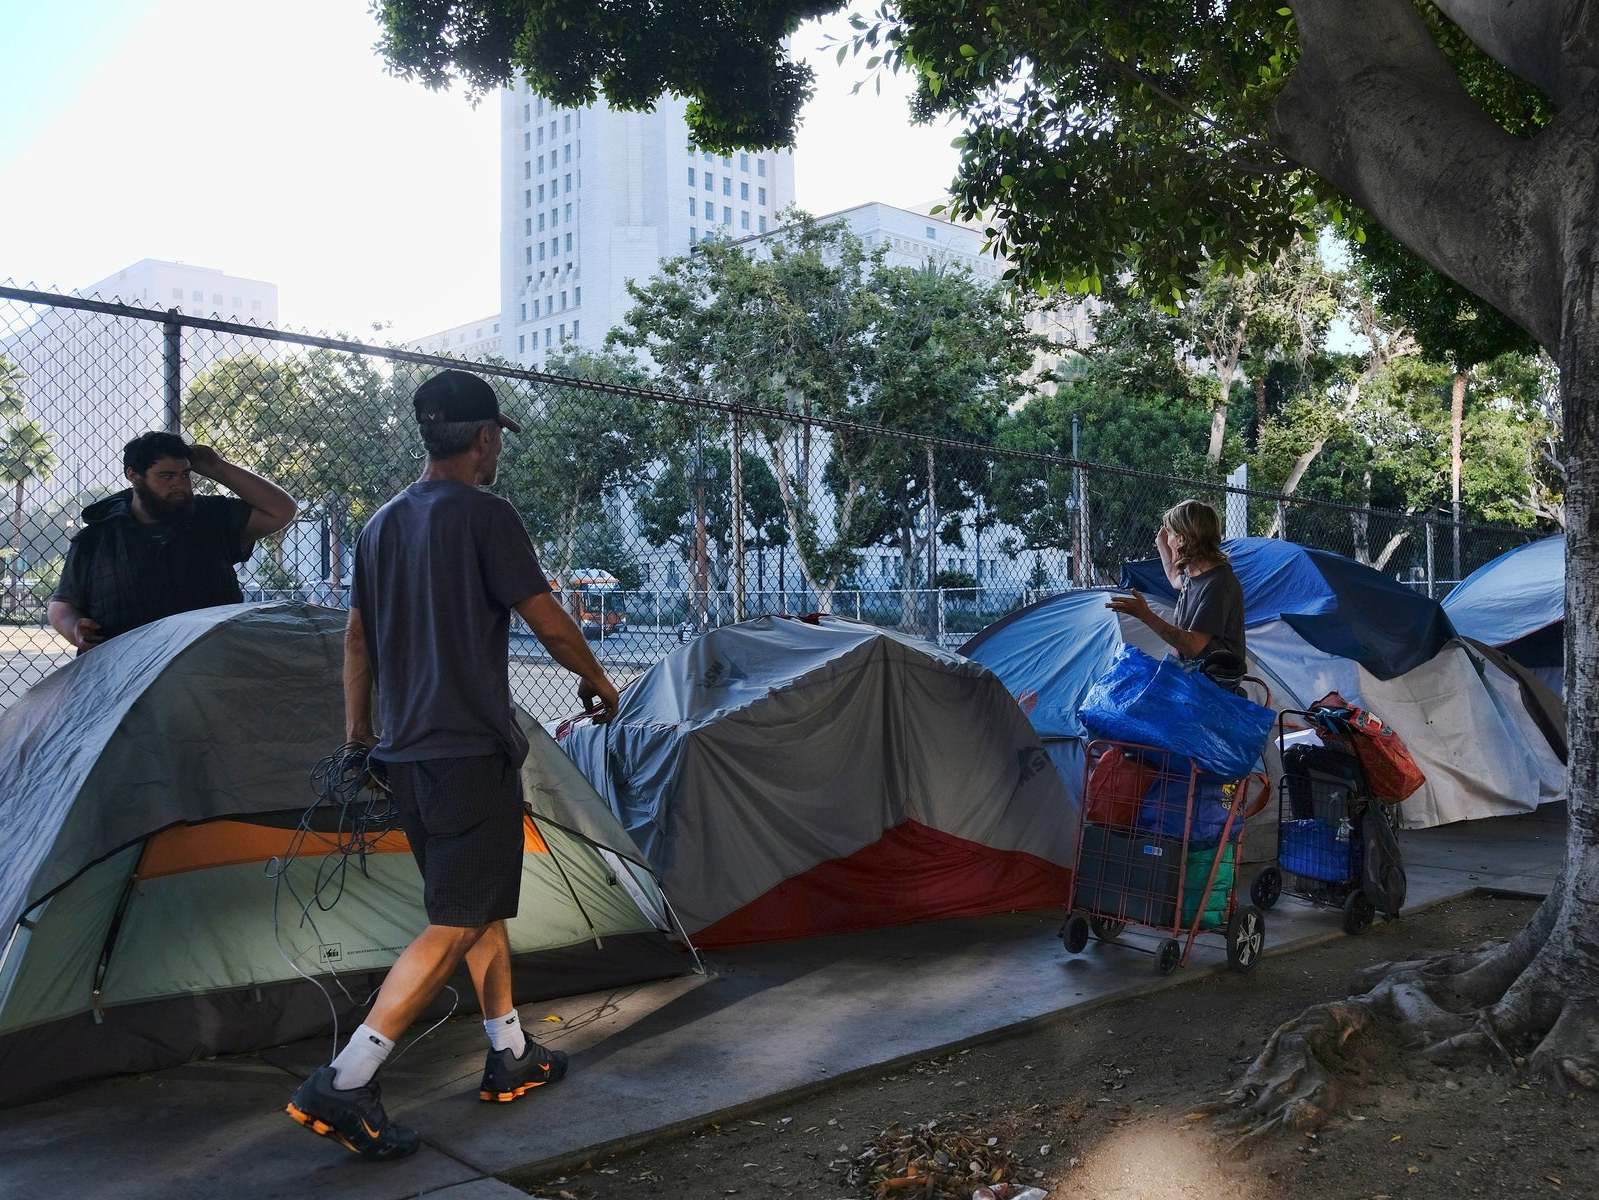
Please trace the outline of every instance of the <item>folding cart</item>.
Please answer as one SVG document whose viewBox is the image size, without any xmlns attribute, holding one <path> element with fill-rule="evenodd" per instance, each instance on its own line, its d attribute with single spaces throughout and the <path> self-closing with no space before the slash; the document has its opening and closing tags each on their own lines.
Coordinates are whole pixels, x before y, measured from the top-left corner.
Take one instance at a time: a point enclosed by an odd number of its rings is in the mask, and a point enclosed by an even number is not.
<svg viewBox="0 0 1599 1200">
<path fill-rule="evenodd" d="M 1227 783 L 1202 773 L 1190 759 L 1153 747 L 1097 739 L 1088 745 L 1076 864 L 1062 940 L 1069 953 L 1082 953 L 1091 937 L 1114 943 L 1128 927 L 1144 927 L 1160 937 L 1153 951 L 1157 968 L 1163 975 L 1186 963 L 1200 934 L 1221 934 L 1230 967 L 1247 972 L 1258 962 L 1265 944 L 1265 919 L 1260 907 L 1236 904 L 1237 867 L 1246 820 L 1263 810 L 1271 798 L 1269 781 L 1259 772 Z"/>
<path fill-rule="evenodd" d="M 1269 911 L 1285 891 L 1316 906 L 1342 910 L 1344 931 L 1355 936 L 1370 926 L 1378 910 L 1366 888 L 1368 831 L 1388 861 L 1374 861 L 1381 892 L 1403 899 L 1403 866 L 1392 838 L 1391 808 L 1373 797 L 1359 760 L 1348 742 L 1349 733 L 1336 717 L 1321 711 L 1286 710 L 1279 714 L 1276 735 L 1283 773 L 1278 785 L 1278 851 L 1275 864 L 1262 869 L 1251 883 L 1250 894 L 1255 906 Z M 1305 728 L 1289 728 L 1287 718 L 1302 719 Z M 1397 915 L 1399 900 L 1394 900 L 1388 915 Z M 1368 822 L 1381 822 L 1384 828 L 1368 830 Z"/>
</svg>

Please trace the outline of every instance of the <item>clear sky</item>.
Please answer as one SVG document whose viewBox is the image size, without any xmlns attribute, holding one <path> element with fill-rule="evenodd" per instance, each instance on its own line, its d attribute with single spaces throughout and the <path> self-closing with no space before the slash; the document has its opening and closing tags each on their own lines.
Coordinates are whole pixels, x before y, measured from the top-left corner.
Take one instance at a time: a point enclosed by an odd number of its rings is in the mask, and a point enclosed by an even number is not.
<svg viewBox="0 0 1599 1200">
<path fill-rule="evenodd" d="M 396 337 L 411 337 L 490 313 L 498 299 L 498 105 L 491 98 L 474 110 L 460 92 L 436 94 L 389 77 L 372 50 L 377 28 L 364 0 L 0 0 L 6 33 L 0 48 L 0 279 L 78 288 L 145 257 L 185 261 L 277 283 L 284 324 L 360 334 L 385 321 Z M 843 19 L 801 29 L 795 43 L 821 76 L 796 147 L 800 205 L 820 214 L 873 199 L 906 205 L 940 197 L 954 170 L 953 129 L 910 126 L 904 80 L 887 77 L 880 98 L 869 86 L 849 94 L 864 65 L 851 59 L 839 67 L 823 37 L 847 28 Z"/>
</svg>

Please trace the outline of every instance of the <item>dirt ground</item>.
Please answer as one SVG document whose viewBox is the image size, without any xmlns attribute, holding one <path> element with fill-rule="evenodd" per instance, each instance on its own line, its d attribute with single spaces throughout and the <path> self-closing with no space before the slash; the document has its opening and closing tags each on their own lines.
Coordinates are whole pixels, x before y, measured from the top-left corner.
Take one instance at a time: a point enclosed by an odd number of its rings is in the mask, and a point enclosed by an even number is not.
<svg viewBox="0 0 1599 1200">
<path fill-rule="evenodd" d="M 1472 898 L 1447 904 L 1308 951 L 1267 959 L 1250 977 L 1222 974 L 1100 1008 L 1013 1037 L 855 1082 L 554 1177 L 512 1181 L 546 1200 L 642 1200 L 646 1198 L 872 1198 L 869 1188 L 846 1183 L 846 1168 L 885 1127 L 959 1129 L 988 1155 L 1013 1154 L 1019 1179 L 1047 1190 L 1053 1200 L 1271 1200 L 1286 1197 L 1434 1200 L 1525 1195 L 1599 1197 L 1599 1102 L 1590 1096 L 1557 1097 L 1521 1079 L 1504 1062 L 1444 1070 L 1377 1048 L 1355 1054 L 1344 1115 L 1316 1136 L 1284 1135 L 1241 1164 L 1223 1156 L 1224 1137 L 1210 1122 L 1188 1116 L 1244 1068 L 1273 1028 L 1314 1002 L 1345 994 L 1352 970 L 1370 962 L 1414 957 L 1427 950 L 1459 947 L 1513 932 L 1533 910 L 1527 902 Z M 919 1188 L 893 1194 L 920 1198 Z"/>
</svg>

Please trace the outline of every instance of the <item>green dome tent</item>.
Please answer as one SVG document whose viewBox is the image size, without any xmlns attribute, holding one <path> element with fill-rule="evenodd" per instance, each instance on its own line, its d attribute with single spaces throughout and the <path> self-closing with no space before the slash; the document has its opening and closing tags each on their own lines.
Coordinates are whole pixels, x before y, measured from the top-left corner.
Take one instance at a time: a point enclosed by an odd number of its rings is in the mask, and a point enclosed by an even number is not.
<svg viewBox="0 0 1599 1200">
<path fill-rule="evenodd" d="M 319 871 L 337 865 L 336 820 L 313 824 L 277 886 L 270 870 L 295 848 L 296 828 L 312 800 L 311 769 L 343 741 L 342 664 L 343 612 L 296 604 L 225 606 L 174 616 L 119 637 L 52 674 L 0 716 L 0 1104 L 14 1103 L 74 1081 L 177 1064 L 196 1057 L 261 1048 L 328 1030 L 333 1007 L 346 1030 L 399 952 L 425 924 L 419 876 L 402 833 L 386 833 L 363 856 L 347 859 L 338 898 L 325 912 L 311 901 Z M 687 960 L 670 945 L 667 907 L 640 851 L 570 761 L 529 717 L 518 714 L 532 748 L 522 771 L 527 818 L 520 914 L 509 926 L 519 1003 L 680 973 Z"/>
</svg>

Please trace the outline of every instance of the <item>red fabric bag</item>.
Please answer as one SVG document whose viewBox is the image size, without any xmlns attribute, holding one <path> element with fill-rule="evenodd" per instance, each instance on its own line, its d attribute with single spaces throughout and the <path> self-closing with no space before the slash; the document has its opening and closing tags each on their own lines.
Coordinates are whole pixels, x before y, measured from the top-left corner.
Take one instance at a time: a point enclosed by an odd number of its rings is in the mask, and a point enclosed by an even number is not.
<svg viewBox="0 0 1599 1200">
<path fill-rule="evenodd" d="M 1385 725 L 1377 715 L 1352 705 L 1335 691 L 1315 703 L 1311 708 L 1331 710 L 1341 715 L 1340 725 L 1348 730 L 1348 740 L 1374 797 L 1388 803 L 1400 803 L 1421 788 L 1426 778 L 1396 731 Z"/>
<path fill-rule="evenodd" d="M 1153 768 L 1113 747 L 1107 750 L 1098 758 L 1088 776 L 1084 818 L 1092 824 L 1130 829 L 1136 827 L 1140 803 L 1157 774 Z"/>
</svg>

